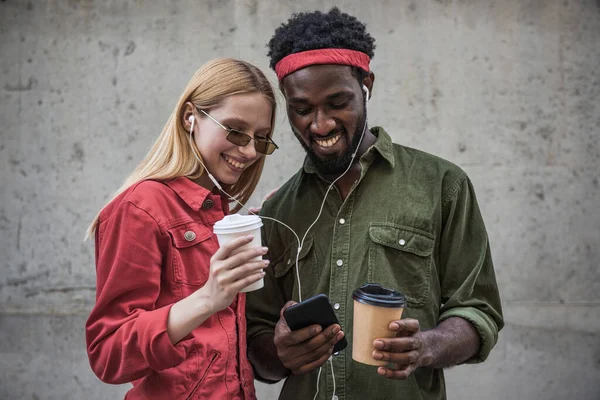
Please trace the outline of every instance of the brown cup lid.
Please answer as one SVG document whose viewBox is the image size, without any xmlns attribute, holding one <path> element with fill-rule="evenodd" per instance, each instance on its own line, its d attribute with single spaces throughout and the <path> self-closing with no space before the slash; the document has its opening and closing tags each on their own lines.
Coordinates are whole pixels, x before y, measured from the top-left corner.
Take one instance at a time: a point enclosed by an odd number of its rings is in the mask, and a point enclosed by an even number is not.
<svg viewBox="0 0 600 400">
<path fill-rule="evenodd" d="M 389 308 L 402 308 L 406 306 L 406 301 L 405 296 L 401 293 L 392 289 L 383 288 L 380 284 L 372 283 L 368 283 L 355 290 L 352 295 L 353 299 L 358 302 L 370 305 Z"/>
</svg>

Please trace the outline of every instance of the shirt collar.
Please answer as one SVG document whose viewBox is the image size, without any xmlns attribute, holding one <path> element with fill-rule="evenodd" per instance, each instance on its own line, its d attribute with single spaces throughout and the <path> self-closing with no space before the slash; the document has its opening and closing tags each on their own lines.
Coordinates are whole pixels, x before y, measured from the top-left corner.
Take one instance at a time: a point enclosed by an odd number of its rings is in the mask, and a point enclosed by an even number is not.
<svg viewBox="0 0 600 400">
<path fill-rule="evenodd" d="M 387 161 L 392 168 L 395 166 L 394 147 L 391 137 L 389 135 L 382 127 L 377 126 L 370 129 L 370 130 L 378 139 L 374 145 L 369 148 L 363 157 L 377 151 L 384 160 Z"/>
<path fill-rule="evenodd" d="M 366 160 L 372 162 L 376 156 L 375 152 L 379 153 L 382 158 L 389 163 L 392 168 L 394 167 L 395 163 L 393 148 L 393 143 L 390 136 L 382 127 L 377 126 L 370 128 L 370 132 L 374 134 L 378 139 L 361 157 L 361 160 Z M 318 173 L 315 165 L 309 157 L 305 157 L 303 168 L 305 173 L 311 174 Z"/>
</svg>

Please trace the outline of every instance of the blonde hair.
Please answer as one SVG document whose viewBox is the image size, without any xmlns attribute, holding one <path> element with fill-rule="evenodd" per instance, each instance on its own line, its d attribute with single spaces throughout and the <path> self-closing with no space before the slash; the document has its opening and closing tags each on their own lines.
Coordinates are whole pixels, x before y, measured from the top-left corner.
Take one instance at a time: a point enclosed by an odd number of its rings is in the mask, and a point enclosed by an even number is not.
<svg viewBox="0 0 600 400">
<path fill-rule="evenodd" d="M 271 131 L 267 136 L 272 137 L 275 122 L 276 100 L 272 86 L 262 72 L 255 66 L 243 61 L 232 59 L 213 59 L 199 68 L 189 81 L 161 133 L 144 158 L 124 182 L 107 204 L 132 185 L 143 180 L 167 180 L 183 176 L 195 180 L 205 173 L 204 169 L 194 156 L 193 151 L 201 158 L 201 154 L 193 141 L 194 150 L 190 145 L 188 133 L 183 125 L 183 115 L 186 103 L 191 101 L 198 109 L 207 109 L 216 106 L 228 96 L 245 93 L 259 92 L 263 94 L 268 103 L 272 106 Z M 246 203 L 255 189 L 263 169 L 265 157 L 263 156 L 241 174 L 240 179 L 232 185 L 222 185 L 224 190 L 242 203 Z M 98 225 L 100 212 L 98 213 L 87 230 L 86 238 L 93 236 Z M 231 212 L 237 212 L 241 207 L 237 205 Z"/>
</svg>

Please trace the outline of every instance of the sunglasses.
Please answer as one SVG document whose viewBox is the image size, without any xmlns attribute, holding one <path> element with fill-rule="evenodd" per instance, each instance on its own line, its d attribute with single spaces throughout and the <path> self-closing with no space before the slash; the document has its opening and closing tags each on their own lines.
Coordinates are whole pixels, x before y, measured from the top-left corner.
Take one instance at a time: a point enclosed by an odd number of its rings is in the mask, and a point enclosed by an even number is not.
<svg viewBox="0 0 600 400">
<path fill-rule="evenodd" d="M 254 142 L 255 150 L 260 153 L 267 155 L 272 154 L 279 147 L 268 137 L 252 137 L 242 132 L 225 126 L 218 121 L 213 117 L 203 110 L 197 108 L 198 111 L 201 112 L 217 124 L 227 132 L 226 140 L 238 146 L 246 146 L 252 139 Z"/>
</svg>

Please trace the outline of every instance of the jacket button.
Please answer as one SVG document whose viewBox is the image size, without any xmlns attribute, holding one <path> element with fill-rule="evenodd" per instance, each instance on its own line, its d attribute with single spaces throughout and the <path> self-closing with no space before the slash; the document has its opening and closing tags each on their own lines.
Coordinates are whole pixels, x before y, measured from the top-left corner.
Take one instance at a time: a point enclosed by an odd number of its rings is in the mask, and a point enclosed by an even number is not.
<svg viewBox="0 0 600 400">
<path fill-rule="evenodd" d="M 207 199 L 203 202 L 202 207 L 204 210 L 209 209 L 213 207 L 214 203 L 211 199 Z"/>
<path fill-rule="evenodd" d="M 188 231 L 184 233 L 184 236 L 185 240 L 190 241 L 192 241 L 196 238 L 196 234 L 192 231 Z"/>
</svg>

